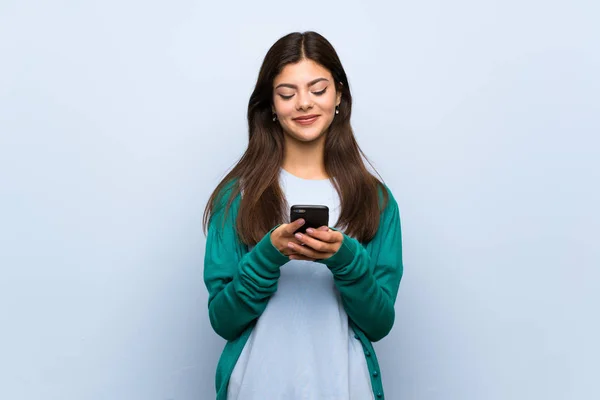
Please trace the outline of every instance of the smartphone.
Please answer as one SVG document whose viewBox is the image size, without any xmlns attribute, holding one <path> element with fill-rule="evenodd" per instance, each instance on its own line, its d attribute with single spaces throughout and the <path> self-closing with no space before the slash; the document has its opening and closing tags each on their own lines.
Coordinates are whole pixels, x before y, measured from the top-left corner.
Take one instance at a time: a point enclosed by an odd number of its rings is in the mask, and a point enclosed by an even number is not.
<svg viewBox="0 0 600 400">
<path fill-rule="evenodd" d="M 298 229 L 293 233 L 301 232 L 299 233 L 305 233 L 307 228 L 312 228 L 316 229 L 322 226 L 328 226 L 329 222 L 329 208 L 324 205 L 293 205 L 290 209 L 290 223 L 300 218 L 304 218 L 305 223 Z"/>
</svg>

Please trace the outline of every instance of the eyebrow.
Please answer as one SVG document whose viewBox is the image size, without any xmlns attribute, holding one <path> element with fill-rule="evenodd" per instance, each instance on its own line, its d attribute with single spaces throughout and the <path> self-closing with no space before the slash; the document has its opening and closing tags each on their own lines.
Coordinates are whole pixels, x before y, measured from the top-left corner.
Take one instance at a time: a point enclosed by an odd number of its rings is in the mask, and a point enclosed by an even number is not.
<svg viewBox="0 0 600 400">
<path fill-rule="evenodd" d="M 280 87 L 286 87 L 294 89 L 297 89 L 297 86 L 292 84 L 286 83 L 281 83 L 283 84 L 279 84 L 275 89 L 276 89 Z M 328 79 L 321 77 L 309 82 L 308 85 L 309 87 L 321 81 L 328 81 Z"/>
</svg>

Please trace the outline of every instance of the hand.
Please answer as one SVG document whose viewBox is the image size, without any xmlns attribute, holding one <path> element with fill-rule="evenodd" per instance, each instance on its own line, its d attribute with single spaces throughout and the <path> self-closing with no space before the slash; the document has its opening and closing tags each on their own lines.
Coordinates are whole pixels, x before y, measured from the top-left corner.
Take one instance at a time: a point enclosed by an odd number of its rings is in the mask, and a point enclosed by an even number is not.
<svg viewBox="0 0 600 400">
<path fill-rule="evenodd" d="M 288 244 L 289 248 L 296 253 L 289 256 L 291 260 L 307 260 L 314 261 L 318 259 L 325 259 L 334 255 L 339 249 L 343 241 L 343 234 L 338 231 L 331 230 L 326 225 L 317 229 L 308 228 L 306 234 L 297 233 L 295 237 L 302 245 L 292 243 Z"/>
<path fill-rule="evenodd" d="M 304 219 L 299 219 L 289 224 L 282 224 L 273 231 L 270 236 L 271 242 L 283 255 L 289 256 L 296 253 L 288 246 L 288 243 L 294 243 L 300 248 L 301 242 L 296 239 L 293 233 L 305 223 Z"/>
</svg>

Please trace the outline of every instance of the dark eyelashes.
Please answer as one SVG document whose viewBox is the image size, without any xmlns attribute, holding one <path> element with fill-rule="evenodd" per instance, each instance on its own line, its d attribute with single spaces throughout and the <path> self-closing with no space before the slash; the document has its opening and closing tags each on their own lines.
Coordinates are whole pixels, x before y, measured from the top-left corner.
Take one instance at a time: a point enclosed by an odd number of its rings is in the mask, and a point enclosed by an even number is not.
<svg viewBox="0 0 600 400">
<path fill-rule="evenodd" d="M 317 92 L 311 92 L 315 95 L 320 96 L 326 93 L 327 88 L 326 88 L 321 91 Z M 280 97 L 285 100 L 287 100 L 291 99 L 294 95 L 286 96 L 280 94 Z"/>
</svg>

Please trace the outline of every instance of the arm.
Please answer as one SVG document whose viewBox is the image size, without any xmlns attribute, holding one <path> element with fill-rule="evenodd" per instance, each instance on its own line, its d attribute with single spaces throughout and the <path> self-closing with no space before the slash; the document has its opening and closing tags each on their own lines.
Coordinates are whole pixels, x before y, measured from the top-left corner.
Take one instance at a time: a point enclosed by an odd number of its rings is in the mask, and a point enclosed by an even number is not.
<svg viewBox="0 0 600 400">
<path fill-rule="evenodd" d="M 373 343 L 380 340 L 390 332 L 394 323 L 395 315 L 394 305 L 403 271 L 401 229 L 399 211 L 396 201 L 388 190 L 389 200 L 385 209 L 380 218 L 380 223 L 377 233 L 367 246 L 370 250 L 365 248 L 355 239 L 343 234 L 342 244 L 338 251 L 331 257 L 320 261 L 327 265 L 333 274 L 336 286 L 340 292 L 343 304 L 348 315 Z"/>
<path fill-rule="evenodd" d="M 261 315 L 265 308 L 271 295 L 277 290 L 277 284 L 280 274 L 279 267 L 290 260 L 272 245 L 269 232 L 249 253 L 246 245 L 240 241 L 235 228 L 235 223 L 240 200 L 239 196 L 233 201 L 223 227 L 224 205 L 228 198 L 225 194 L 223 203 L 211 217 L 208 227 L 204 265 L 204 281 L 209 293 L 208 312 L 211 324 L 216 333 L 227 340 L 233 340 L 239 336 L 249 324 Z"/>
</svg>

